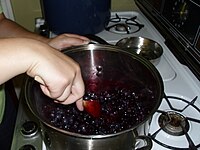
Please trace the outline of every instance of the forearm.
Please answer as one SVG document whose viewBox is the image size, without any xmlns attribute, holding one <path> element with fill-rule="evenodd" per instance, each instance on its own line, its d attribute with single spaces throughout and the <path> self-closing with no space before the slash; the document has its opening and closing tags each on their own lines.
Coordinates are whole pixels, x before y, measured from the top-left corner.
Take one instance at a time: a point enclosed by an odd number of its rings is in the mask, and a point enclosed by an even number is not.
<svg viewBox="0 0 200 150">
<path fill-rule="evenodd" d="M 1 71 L 0 80 L 0 84 L 1 84 L 14 77 L 20 74 L 25 73 L 32 64 L 33 63 L 37 60 L 35 51 L 39 51 L 39 49 L 41 49 L 39 44 L 42 44 L 40 43 L 36 43 L 35 40 L 20 38 L 7 38 L 3 39 L 0 39 L 0 46 L 1 44 L 0 53 L 0 67 Z"/>
<path fill-rule="evenodd" d="M 5 41 L 8 45 L 3 45 L 4 41 L 0 40 L 1 47 L 0 52 L 0 68 L 2 72 L 1 71 L 0 80 L 0 84 L 1 84 L 14 77 L 24 72 L 25 72 L 25 67 L 21 66 L 24 64 L 20 62 L 23 60 L 24 60 L 19 54 L 18 50 L 20 49 L 16 48 L 17 49 L 11 48 L 12 46 L 9 48 L 9 44 L 12 44 L 13 46 L 13 43 L 11 43 L 5 40 Z M 20 65 L 21 67 L 21 68 L 19 67 Z"/>
<path fill-rule="evenodd" d="M 48 43 L 49 41 L 49 39 L 34 33 L 27 30 L 23 27 L 16 23 L 11 20 L 5 18 L 3 14 L 1 15 L 0 16 L 0 38 L 18 37 L 27 38 L 29 38 L 41 41 L 42 42 Z"/>
<path fill-rule="evenodd" d="M 4 38 L 0 40 L 0 67 L 1 71 L 0 78 L 0 84 L 1 84 L 14 77 L 22 73 L 26 73 L 31 77 L 35 78 L 35 80 L 41 83 L 40 87 L 45 94 L 60 103 L 65 104 L 69 104 L 77 101 L 76 103 L 79 110 L 83 110 L 82 102 L 81 99 L 84 93 L 84 83 L 81 75 L 81 71 L 79 65 L 74 61 L 70 58 L 48 45 L 42 42 L 35 40 L 27 38 Z M 39 77 L 38 80 L 34 77 Z"/>
</svg>

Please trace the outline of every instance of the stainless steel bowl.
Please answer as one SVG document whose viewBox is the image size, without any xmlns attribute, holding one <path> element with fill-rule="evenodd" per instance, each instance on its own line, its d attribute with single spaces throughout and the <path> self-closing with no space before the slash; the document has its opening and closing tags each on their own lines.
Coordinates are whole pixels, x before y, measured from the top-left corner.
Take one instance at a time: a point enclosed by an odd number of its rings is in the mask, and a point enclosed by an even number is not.
<svg viewBox="0 0 200 150">
<path fill-rule="evenodd" d="M 155 65 L 157 65 L 158 64 L 163 53 L 163 49 L 160 44 L 150 39 L 141 37 L 129 37 L 119 40 L 116 44 L 116 46 L 122 47 L 121 48 L 133 53 L 133 52 L 138 54 L 142 56 L 151 62 Z"/>
</svg>

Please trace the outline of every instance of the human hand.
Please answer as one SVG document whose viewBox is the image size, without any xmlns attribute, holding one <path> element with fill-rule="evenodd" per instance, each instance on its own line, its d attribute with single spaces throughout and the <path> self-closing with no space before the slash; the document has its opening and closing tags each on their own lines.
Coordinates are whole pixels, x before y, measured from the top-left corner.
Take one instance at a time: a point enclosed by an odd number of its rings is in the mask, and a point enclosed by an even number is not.
<svg viewBox="0 0 200 150">
<path fill-rule="evenodd" d="M 75 46 L 79 45 L 88 44 L 90 40 L 87 38 L 86 37 L 74 34 L 62 34 L 57 36 L 53 38 L 51 38 L 49 39 L 48 44 L 54 48 L 61 50 L 63 48 L 69 47 L 71 46 Z"/>
<path fill-rule="evenodd" d="M 1 47 L 0 52 L 0 67 L 3 71 L 0 77 L 0 84 L 5 82 L 13 77 L 26 72 L 30 76 L 34 78 L 41 83 L 41 88 L 44 93 L 45 94 L 53 99 L 57 102 L 64 104 L 68 104 L 76 102 L 77 106 L 79 110 L 83 110 L 82 98 L 84 94 L 84 85 L 79 65 L 73 60 L 59 51 L 44 43 L 39 41 L 30 39 L 22 38 L 11 38 L 7 39 L 1 39 L 0 42 Z"/>
<path fill-rule="evenodd" d="M 84 93 L 84 85 L 82 77 L 80 68 L 78 64 L 70 58 L 58 51 L 48 47 L 47 46 L 48 50 L 45 49 L 41 51 L 41 47 L 40 50 L 40 56 L 38 57 L 36 63 L 35 61 L 28 70 L 27 72 L 29 76 L 35 77 L 35 80 L 41 83 L 40 87 L 44 93 L 45 94 L 50 97 L 54 99 L 55 99 L 56 102 L 64 104 L 70 104 L 76 101 L 76 104 L 79 110 L 83 110 L 82 101 L 82 97 Z"/>
</svg>

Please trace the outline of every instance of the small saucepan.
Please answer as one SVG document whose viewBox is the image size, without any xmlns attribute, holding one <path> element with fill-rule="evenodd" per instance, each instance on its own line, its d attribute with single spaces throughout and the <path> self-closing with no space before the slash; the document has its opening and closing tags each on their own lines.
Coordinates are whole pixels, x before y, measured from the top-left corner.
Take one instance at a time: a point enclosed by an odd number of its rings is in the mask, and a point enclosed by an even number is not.
<svg viewBox="0 0 200 150">
<path fill-rule="evenodd" d="M 158 64 L 163 53 L 163 49 L 160 44 L 150 39 L 142 37 L 128 37 L 120 40 L 116 43 L 116 46 L 118 46 L 123 49 L 132 53 L 134 53 L 133 52 L 138 54 L 145 58 L 151 62 L 155 65 L 157 65 Z"/>
</svg>

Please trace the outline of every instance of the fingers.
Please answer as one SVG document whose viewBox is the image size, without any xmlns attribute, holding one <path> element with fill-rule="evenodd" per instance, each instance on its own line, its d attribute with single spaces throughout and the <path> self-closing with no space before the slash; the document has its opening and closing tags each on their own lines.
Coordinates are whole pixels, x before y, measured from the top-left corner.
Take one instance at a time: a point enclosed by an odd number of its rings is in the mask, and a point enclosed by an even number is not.
<svg viewBox="0 0 200 150">
<path fill-rule="evenodd" d="M 87 37 L 78 35 L 76 34 L 64 34 L 65 36 L 73 38 L 77 38 L 81 39 L 85 41 L 89 41 L 89 39 Z"/>
<path fill-rule="evenodd" d="M 70 85 L 65 88 L 64 92 L 61 92 L 59 97 L 55 98 L 55 102 L 66 105 L 71 104 L 75 102 L 76 102 L 76 104 L 77 108 L 81 111 L 83 111 L 83 105 L 82 98 L 84 94 L 84 87 L 83 85 L 77 86 L 79 85 L 78 83 L 76 87 L 76 85 L 70 86 Z M 53 95 L 51 91 L 50 91 L 48 87 L 43 84 L 40 85 L 41 89 L 45 95 L 49 96 L 49 97 L 53 98 L 52 95 Z"/>
<path fill-rule="evenodd" d="M 57 99 L 60 103 L 65 104 L 70 104 L 76 102 L 77 108 L 82 111 L 83 109 L 83 107 L 82 98 L 85 92 L 84 85 L 81 75 L 82 74 L 78 74 L 75 78 L 75 79 L 72 86 L 68 86 L 65 90 L 65 92 L 63 92 L 62 96 L 61 96 L 58 98 Z M 69 94 L 68 91 L 71 91 Z"/>
<path fill-rule="evenodd" d="M 74 34 L 62 34 L 60 35 L 59 35 L 54 38 L 53 38 L 49 41 L 49 45 L 55 48 L 60 50 L 67 47 L 80 45 L 87 44 L 91 41 L 87 38 L 86 37 Z"/>
<path fill-rule="evenodd" d="M 82 111 L 83 109 L 82 98 L 84 94 L 85 90 L 84 87 L 84 83 L 81 74 L 80 69 L 76 69 L 76 71 L 74 79 L 62 80 L 61 82 L 57 82 L 60 84 L 45 84 L 44 80 L 40 77 L 39 76 L 35 76 L 35 80 L 40 83 L 41 90 L 42 90 L 44 94 L 50 97 L 55 100 L 55 102 L 67 105 L 68 104 L 70 104 L 76 102 L 77 108 Z"/>
<path fill-rule="evenodd" d="M 77 101 L 76 100 L 76 105 L 79 110 L 82 111 L 84 110 L 83 104 L 83 100 L 81 99 Z"/>
</svg>

